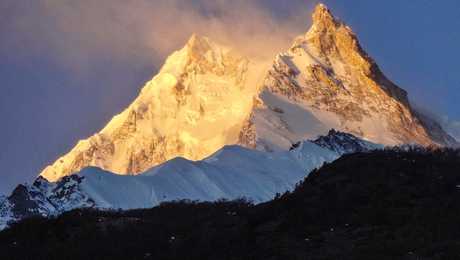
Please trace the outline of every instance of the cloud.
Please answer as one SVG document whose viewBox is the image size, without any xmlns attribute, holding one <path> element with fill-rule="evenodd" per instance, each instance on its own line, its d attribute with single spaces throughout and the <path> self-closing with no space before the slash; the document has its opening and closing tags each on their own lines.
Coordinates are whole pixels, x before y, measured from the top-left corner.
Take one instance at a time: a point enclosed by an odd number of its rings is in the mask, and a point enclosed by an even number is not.
<svg viewBox="0 0 460 260">
<path fill-rule="evenodd" d="M 138 62 L 157 63 L 174 50 L 180 48 L 192 33 L 208 36 L 212 39 L 235 48 L 248 56 L 260 58 L 272 58 L 275 53 L 286 48 L 296 35 L 305 31 L 308 27 L 312 1 L 292 0 L 288 4 L 283 1 L 257 0 L 252 1 L 240 0 L 108 0 L 27 0 L 21 1 L 7 0 L 0 3 L 0 18 L 2 35 L 8 35 L 0 44 L 0 52 L 17 52 L 18 57 L 26 58 L 31 55 L 49 55 L 65 66 L 80 69 L 89 68 L 95 59 L 103 59 L 121 62 Z"/>
<path fill-rule="evenodd" d="M 459 141 L 460 141 L 460 121 L 454 120 L 452 120 L 447 117 L 443 117 L 442 122 L 441 120 L 443 128 L 451 135 Z"/>
<path fill-rule="evenodd" d="M 460 141 L 460 121 L 454 120 L 445 114 L 445 112 L 442 112 L 435 109 L 434 106 L 427 103 L 423 103 L 411 100 L 411 104 L 414 109 L 418 112 L 441 125 L 442 129 L 450 135 L 459 141 Z"/>
</svg>

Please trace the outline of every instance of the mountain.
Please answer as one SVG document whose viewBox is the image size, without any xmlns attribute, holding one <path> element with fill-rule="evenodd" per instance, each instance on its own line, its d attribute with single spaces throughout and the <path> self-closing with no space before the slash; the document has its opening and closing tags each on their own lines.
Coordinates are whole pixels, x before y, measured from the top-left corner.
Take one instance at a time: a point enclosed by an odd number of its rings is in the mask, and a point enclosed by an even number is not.
<svg viewBox="0 0 460 260">
<path fill-rule="evenodd" d="M 288 148 L 293 141 L 311 138 L 332 128 L 351 133 L 367 140 L 387 145 L 397 145 L 407 143 L 415 143 L 426 146 L 449 146 L 456 143 L 455 139 L 446 134 L 437 122 L 423 116 L 412 108 L 406 92 L 390 81 L 383 73 L 375 62 L 363 49 L 351 28 L 333 16 L 326 6 L 319 4 L 313 14 L 313 25 L 307 33 L 298 37 L 287 51 L 278 55 L 265 80 L 260 97 L 262 105 L 254 111 L 252 118 L 259 147 L 273 150 L 279 148 Z"/>
<path fill-rule="evenodd" d="M 278 54 L 268 72 L 229 48 L 217 44 L 205 37 L 193 35 L 185 47 L 169 56 L 158 74 L 143 87 L 139 95 L 128 108 L 111 120 L 99 133 L 79 142 L 72 150 L 44 169 L 40 175 L 53 182 L 91 165 L 121 175 L 135 175 L 170 159 L 180 156 L 190 160 L 201 160 L 224 146 L 237 144 L 266 151 L 276 151 L 285 150 L 298 141 L 313 138 L 326 133 L 332 128 L 351 133 L 366 140 L 387 145 L 414 143 L 422 145 L 446 146 L 455 144 L 455 139 L 446 134 L 438 123 L 416 111 L 410 105 L 407 93 L 389 80 L 359 44 L 357 37 L 350 28 L 333 16 L 326 6 L 319 4 L 313 14 L 313 25 L 307 33 L 298 37 L 286 52 Z"/>
<path fill-rule="evenodd" d="M 373 144 L 347 134 L 333 131 L 326 136 L 321 136 L 316 140 L 299 142 L 289 151 L 269 153 L 237 146 L 226 146 L 206 159 L 199 161 L 193 161 L 180 157 L 175 158 L 135 176 L 122 176 L 94 167 L 87 167 L 73 175 L 63 177 L 58 182 L 50 182 L 39 176 L 32 185 L 19 185 L 5 201 L 0 204 L 0 229 L 6 227 L 9 223 L 34 216 L 53 216 L 77 208 L 122 209 L 150 208 L 163 202 L 181 200 L 214 201 L 221 199 L 233 200 L 245 197 L 255 203 L 260 203 L 273 199 L 276 194 L 291 190 L 312 170 L 319 167 L 326 162 L 330 162 L 346 153 L 363 152 L 382 148 L 378 145 Z"/>
<path fill-rule="evenodd" d="M 255 86 L 247 72 L 251 65 L 249 61 L 232 50 L 214 43 L 207 38 L 193 35 L 184 48 L 172 54 L 156 76 L 146 84 L 134 102 L 120 114 L 116 116 L 98 133 L 85 140 L 81 140 L 71 151 L 43 170 L 40 175 L 51 181 L 55 181 L 89 166 L 93 166 L 119 174 L 134 175 L 173 158 L 179 156 L 192 160 L 204 159 L 225 145 L 238 143 L 240 132 L 250 112 L 256 91 Z"/>
<path fill-rule="evenodd" d="M 257 202 L 265 201 L 273 197 L 275 193 L 289 190 L 310 170 L 347 153 L 364 151 L 389 145 L 415 144 L 425 146 L 449 146 L 457 144 L 455 139 L 446 134 L 440 125 L 429 116 L 412 108 L 407 93 L 389 80 L 364 50 L 350 28 L 334 16 L 326 6 L 319 4 L 314 11 L 312 27 L 307 33 L 298 37 L 287 51 L 276 56 L 271 67 L 267 70 L 227 47 L 215 43 L 205 37 L 193 35 L 182 49 L 171 54 L 157 75 L 143 87 L 139 95 L 124 111 L 117 115 L 100 131 L 87 139 L 79 141 L 72 150 L 44 169 L 33 185 L 19 185 L 0 207 L 0 218 L 7 221 L 35 215 L 50 216 L 78 207 L 123 208 L 150 207 L 164 201 L 179 199 L 213 200 L 221 198 L 233 199 L 245 195 Z M 311 142 L 298 141 L 321 137 Z M 229 145 L 240 145 L 254 150 Z M 112 174 L 138 176 L 116 176 Z M 295 158 L 294 153 L 303 158 Z M 295 153 L 307 147 L 305 151 Z"/>
<path fill-rule="evenodd" d="M 342 259 L 346 260 L 367 259 L 435 260 L 444 259 L 456 259 L 460 256 L 458 218 L 460 211 L 460 168 L 459 151 L 440 150 L 432 151 L 415 150 L 407 151 L 389 149 L 367 153 L 356 153 L 344 156 L 312 173 L 291 192 L 284 194 L 269 202 L 251 206 L 246 201 L 194 203 L 166 203 L 151 209 L 124 211 L 114 211 L 76 210 L 52 219 L 35 218 L 21 222 L 0 233 L 0 259 L 244 259 Z"/>
</svg>

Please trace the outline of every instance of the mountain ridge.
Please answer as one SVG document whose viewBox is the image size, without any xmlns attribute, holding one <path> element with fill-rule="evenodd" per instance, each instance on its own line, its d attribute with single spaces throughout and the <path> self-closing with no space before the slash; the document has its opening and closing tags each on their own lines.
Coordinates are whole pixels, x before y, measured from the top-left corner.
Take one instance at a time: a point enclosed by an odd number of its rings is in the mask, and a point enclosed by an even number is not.
<svg viewBox="0 0 460 260">
<path fill-rule="evenodd" d="M 96 167 L 87 167 L 72 175 L 66 176 L 55 182 L 51 182 L 40 176 L 30 185 L 19 185 L 0 205 L 0 230 L 13 222 L 36 216 L 52 217 L 76 208 L 123 209 L 149 208 L 168 201 L 181 200 L 214 201 L 221 199 L 233 200 L 243 197 L 256 203 L 268 201 L 280 193 L 290 190 L 312 170 L 319 167 L 324 163 L 333 161 L 344 154 L 356 152 L 365 152 L 382 147 L 341 132 L 331 131 L 328 135 L 314 140 L 300 142 L 289 151 L 277 152 L 265 152 L 234 145 L 226 146 L 203 160 L 193 161 L 180 157 L 176 157 L 135 176 L 124 176 L 105 171 Z M 327 146 L 322 140 L 328 138 Z"/>
</svg>

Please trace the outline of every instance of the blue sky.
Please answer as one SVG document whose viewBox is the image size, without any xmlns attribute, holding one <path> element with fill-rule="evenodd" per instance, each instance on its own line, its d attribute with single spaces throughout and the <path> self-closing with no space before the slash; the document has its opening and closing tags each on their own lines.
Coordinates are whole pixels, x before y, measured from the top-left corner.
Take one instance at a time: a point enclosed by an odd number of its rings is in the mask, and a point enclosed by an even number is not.
<svg viewBox="0 0 460 260">
<path fill-rule="evenodd" d="M 148 26 L 138 26 L 143 20 L 138 20 L 140 16 L 154 12 L 155 5 L 166 1 L 142 0 L 150 4 L 134 7 L 122 6 L 113 12 L 122 11 L 123 17 L 111 17 L 103 1 L 85 0 L 76 5 L 71 4 L 54 8 L 55 0 L 5 0 L 0 3 L 0 117 L 2 121 L 0 131 L 0 194 L 8 191 L 18 183 L 32 180 L 42 168 L 70 149 L 80 139 L 89 136 L 98 130 L 115 114 L 119 112 L 133 100 L 144 83 L 155 74 L 168 52 L 183 45 L 193 27 L 180 31 L 166 20 L 152 21 L 147 15 Z M 452 120 L 460 121 L 460 81 L 457 73 L 460 67 L 460 18 L 460 3 L 455 0 L 431 1 L 425 0 L 406 1 L 330 0 L 325 2 L 337 16 L 350 25 L 358 35 L 363 46 L 378 63 L 389 78 L 409 92 L 413 100 L 420 105 Z M 269 21 L 268 32 L 276 21 L 296 33 L 304 33 L 308 28 L 313 1 L 294 0 L 290 1 L 257 0 L 255 5 L 263 11 L 259 17 L 269 15 L 275 17 L 249 28 L 258 29 Z M 204 0 L 185 1 L 179 12 L 183 14 L 195 10 L 195 16 L 225 16 L 227 11 L 237 13 L 246 8 L 243 1 L 222 1 L 221 9 L 207 6 L 213 1 Z M 162 31 L 151 37 L 165 37 L 163 42 L 155 39 L 147 44 L 142 43 L 150 39 L 141 36 L 147 30 L 158 30 L 171 27 L 171 31 Z M 95 16 L 101 19 L 92 21 Z M 131 19 L 138 21 L 130 24 Z"/>
</svg>

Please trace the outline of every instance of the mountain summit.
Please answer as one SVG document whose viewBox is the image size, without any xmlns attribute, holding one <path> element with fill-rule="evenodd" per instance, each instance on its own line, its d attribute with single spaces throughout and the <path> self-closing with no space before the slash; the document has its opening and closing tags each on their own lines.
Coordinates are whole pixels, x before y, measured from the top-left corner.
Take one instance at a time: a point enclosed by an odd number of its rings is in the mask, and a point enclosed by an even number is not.
<svg viewBox="0 0 460 260">
<path fill-rule="evenodd" d="M 455 144 L 455 140 L 444 132 L 439 124 L 422 116 L 411 107 L 406 91 L 397 86 L 386 77 L 375 62 L 363 49 L 352 29 L 333 16 L 330 10 L 325 5 L 319 4 L 312 15 L 313 21 L 311 29 L 305 34 L 298 37 L 287 51 L 278 55 L 266 77 L 264 91 L 260 96 L 266 106 L 254 114 L 254 122 L 264 122 L 265 128 L 258 137 L 262 147 L 287 148 L 294 139 L 311 138 L 311 134 L 318 134 L 333 128 L 348 132 L 375 142 L 390 145 L 396 145 L 404 143 L 415 143 L 427 146 L 432 145 L 439 146 Z M 277 137 L 274 141 L 273 136 Z"/>
<path fill-rule="evenodd" d="M 286 52 L 278 54 L 269 70 L 262 73 L 254 73 L 252 62 L 235 51 L 215 43 L 205 37 L 193 35 L 182 49 L 169 56 L 158 74 L 144 86 L 139 95 L 130 106 L 110 121 L 99 133 L 79 142 L 71 151 L 43 170 L 41 175 L 52 182 L 90 166 L 124 175 L 141 173 L 156 165 L 178 156 L 193 160 L 204 159 L 225 145 L 237 144 L 266 151 L 286 150 L 298 141 L 315 138 L 333 128 L 343 132 L 348 132 L 373 142 L 389 145 L 412 143 L 424 145 L 451 145 L 456 141 L 446 134 L 437 123 L 418 113 L 411 107 L 406 92 L 390 81 L 362 48 L 356 36 L 350 28 L 333 16 L 328 7 L 319 4 L 313 14 L 313 25 L 307 33 L 298 37 Z M 255 78 L 263 78 L 262 82 L 256 82 Z"/>
</svg>

